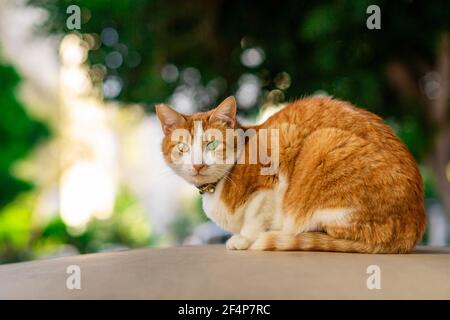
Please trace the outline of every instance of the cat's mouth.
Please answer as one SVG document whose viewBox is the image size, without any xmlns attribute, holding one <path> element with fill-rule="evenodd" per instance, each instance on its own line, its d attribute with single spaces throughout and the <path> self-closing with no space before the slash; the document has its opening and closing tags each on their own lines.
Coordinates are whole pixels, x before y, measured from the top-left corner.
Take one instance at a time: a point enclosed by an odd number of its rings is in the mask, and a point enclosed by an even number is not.
<svg viewBox="0 0 450 320">
<path fill-rule="evenodd" d="M 197 173 L 190 175 L 193 177 L 207 177 L 207 175 L 200 173 L 197 172 Z"/>
<path fill-rule="evenodd" d="M 213 179 L 210 175 L 199 173 L 195 173 L 197 174 L 193 174 L 190 176 L 191 182 L 192 183 L 196 185 L 207 183 L 208 183 Z"/>
</svg>

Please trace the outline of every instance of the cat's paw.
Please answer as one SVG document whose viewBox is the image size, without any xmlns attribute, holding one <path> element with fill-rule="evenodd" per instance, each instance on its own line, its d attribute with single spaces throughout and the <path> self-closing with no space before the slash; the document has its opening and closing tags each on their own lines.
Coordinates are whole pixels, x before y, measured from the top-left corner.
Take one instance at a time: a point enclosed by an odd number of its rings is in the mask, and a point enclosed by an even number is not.
<svg viewBox="0 0 450 320">
<path fill-rule="evenodd" d="M 249 248 L 251 244 L 251 241 L 248 239 L 240 235 L 234 235 L 226 241 L 226 248 L 229 250 L 245 250 Z"/>
</svg>

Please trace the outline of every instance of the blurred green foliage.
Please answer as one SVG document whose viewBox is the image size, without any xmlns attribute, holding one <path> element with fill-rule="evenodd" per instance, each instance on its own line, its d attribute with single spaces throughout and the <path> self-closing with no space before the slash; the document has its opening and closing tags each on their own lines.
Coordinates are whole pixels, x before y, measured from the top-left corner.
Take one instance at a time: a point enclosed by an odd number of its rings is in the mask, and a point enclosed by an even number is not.
<svg viewBox="0 0 450 320">
<path fill-rule="evenodd" d="M 156 244 L 158 240 L 151 230 L 151 223 L 148 219 L 148 215 L 129 191 L 122 190 L 116 200 L 113 216 L 105 220 L 93 219 L 83 231 L 71 230 L 61 219 L 59 215 L 55 214 L 46 221 L 38 223 L 36 217 L 32 217 L 33 207 L 35 200 L 33 194 L 22 194 L 0 211 L 0 263 L 14 262 L 24 260 L 29 260 L 53 255 L 96 252 L 108 250 L 119 250 L 123 248 L 129 248 L 146 246 Z"/>
<path fill-rule="evenodd" d="M 274 79 L 279 72 L 288 72 L 293 84 L 283 92 L 287 101 L 322 90 L 338 98 L 347 100 L 377 113 L 386 118 L 392 117 L 397 123 L 403 137 L 415 156 L 420 159 L 428 150 L 432 133 L 421 109 L 414 100 L 403 98 L 389 86 L 385 73 L 387 64 L 394 59 L 399 59 L 408 64 L 414 64 L 419 58 L 419 64 L 432 65 L 435 57 L 437 41 L 442 32 L 450 29 L 450 3 L 446 1 L 376 1 L 368 0 L 354 1 L 348 0 L 326 1 L 270 1 L 262 2 L 238 1 L 181 1 L 110 1 L 106 0 L 50 1 L 31 0 L 30 2 L 47 8 L 51 15 L 46 29 L 61 32 L 72 32 L 65 27 L 66 9 L 69 4 L 78 4 L 82 10 L 82 33 L 93 33 L 100 35 L 103 29 L 109 27 L 116 29 L 119 36 L 119 46 L 102 46 L 90 52 L 89 60 L 92 65 L 99 64 L 104 65 L 107 54 L 112 51 L 128 49 L 123 54 L 125 61 L 119 69 L 107 69 L 107 74 L 119 76 L 123 81 L 123 89 L 117 99 L 128 102 L 146 102 L 152 111 L 153 104 L 167 99 L 178 83 L 165 83 L 160 75 L 161 69 L 166 63 L 173 63 L 181 69 L 191 65 L 200 71 L 203 85 L 218 77 L 226 79 L 227 88 L 218 99 L 236 92 L 240 75 L 246 73 L 253 73 L 263 80 L 265 94 L 276 87 Z M 240 62 L 241 50 L 256 45 L 264 50 L 266 59 L 260 66 L 251 69 Z M 382 30 L 370 30 L 366 27 L 367 7 L 375 3 L 381 7 Z M 127 62 L 131 53 L 139 53 L 140 61 L 138 66 L 130 66 Z M 241 113 L 256 114 L 258 103 L 251 110 L 241 110 Z"/>
<path fill-rule="evenodd" d="M 35 244 L 43 249 L 47 245 L 59 245 L 61 243 L 74 246 L 81 253 L 96 252 L 112 248 L 123 247 L 138 247 L 152 244 L 155 239 L 151 238 L 151 224 L 144 209 L 140 207 L 137 201 L 129 191 L 123 190 L 117 197 L 113 216 L 105 220 L 93 219 L 82 233 L 78 233 L 77 230 L 70 230 L 57 215 L 43 230 L 40 239 L 46 239 Z"/>
<path fill-rule="evenodd" d="M 20 79 L 13 67 L 4 64 L 0 59 L 0 82 L 2 89 L 0 96 L 0 108 L 1 112 L 0 123 L 0 260 L 15 260 L 23 258 L 24 248 L 28 246 L 31 238 L 31 210 L 30 197 L 26 195 L 19 195 L 25 191 L 32 189 L 32 185 L 15 177 L 12 172 L 12 167 L 15 162 L 27 155 L 36 144 L 47 137 L 49 133 L 46 127 L 41 123 L 32 119 L 26 112 L 24 108 L 17 98 L 17 92 Z"/>
<path fill-rule="evenodd" d="M 30 118 L 16 96 L 20 79 L 18 75 L 12 67 L 3 64 L 0 59 L 0 82 L 2 90 L 0 97 L 0 108 L 1 112 L 0 123 L 0 210 L 6 204 L 13 200 L 16 195 L 23 191 L 32 188 L 27 182 L 20 180 L 12 175 L 11 167 L 15 161 L 24 157 L 36 143 L 48 136 L 47 128 L 41 123 Z"/>
</svg>

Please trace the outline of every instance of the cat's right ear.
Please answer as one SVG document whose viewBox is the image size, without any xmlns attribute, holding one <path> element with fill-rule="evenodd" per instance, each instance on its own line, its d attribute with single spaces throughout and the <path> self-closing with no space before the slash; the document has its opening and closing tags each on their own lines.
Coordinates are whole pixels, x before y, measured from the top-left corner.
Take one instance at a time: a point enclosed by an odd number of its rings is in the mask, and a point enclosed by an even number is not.
<svg viewBox="0 0 450 320">
<path fill-rule="evenodd" d="M 236 108 L 237 110 L 236 102 L 235 98 L 232 96 L 230 96 L 220 103 L 218 107 L 217 107 L 213 110 L 209 120 L 213 122 L 216 121 L 220 121 L 225 122 L 228 126 L 232 128 L 235 126 L 236 120 Z"/>
<path fill-rule="evenodd" d="M 186 119 L 179 113 L 168 106 L 164 104 L 160 104 L 156 106 L 156 113 L 161 123 L 162 128 L 165 135 L 169 134 L 170 132 L 176 128 L 178 128 L 183 125 L 186 121 Z"/>
</svg>

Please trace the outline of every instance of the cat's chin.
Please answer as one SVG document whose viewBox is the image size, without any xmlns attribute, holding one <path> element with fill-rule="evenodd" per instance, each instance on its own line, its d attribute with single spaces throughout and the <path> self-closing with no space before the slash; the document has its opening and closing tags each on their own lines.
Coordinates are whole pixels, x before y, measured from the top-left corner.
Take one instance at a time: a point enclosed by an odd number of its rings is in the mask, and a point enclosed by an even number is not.
<svg viewBox="0 0 450 320">
<path fill-rule="evenodd" d="M 213 183 L 212 179 L 204 179 L 208 177 L 204 177 L 198 178 L 196 177 L 192 177 L 194 178 L 190 179 L 190 183 L 196 186 L 199 186 L 210 183 Z"/>
<path fill-rule="evenodd" d="M 190 183 L 196 186 L 199 186 L 210 183 L 214 183 L 221 179 L 220 178 L 206 175 L 195 175 L 197 176 L 192 176 L 187 179 Z"/>
</svg>

